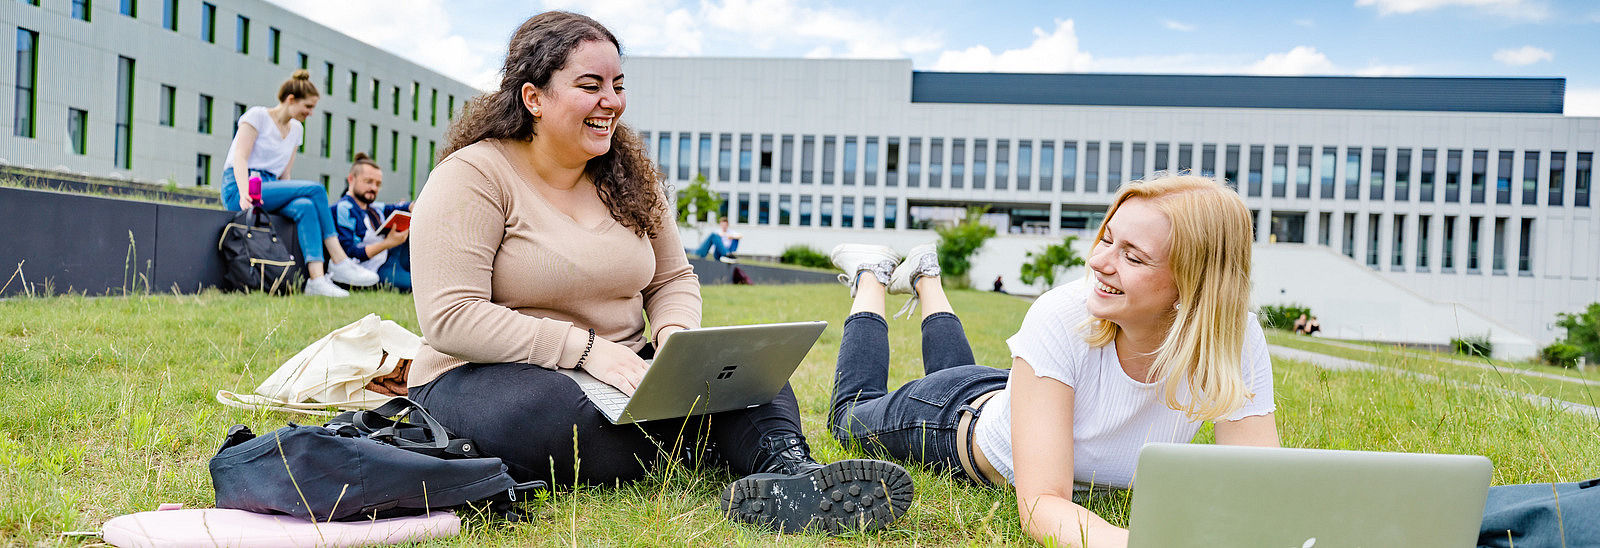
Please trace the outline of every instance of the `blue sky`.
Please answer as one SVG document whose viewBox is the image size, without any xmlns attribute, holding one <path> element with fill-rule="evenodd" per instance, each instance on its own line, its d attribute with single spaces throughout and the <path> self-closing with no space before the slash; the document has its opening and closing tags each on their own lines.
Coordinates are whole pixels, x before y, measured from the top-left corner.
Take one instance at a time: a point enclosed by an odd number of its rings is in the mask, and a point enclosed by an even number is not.
<svg viewBox="0 0 1600 548">
<path fill-rule="evenodd" d="M 1589 0 L 1411 0 L 1115 2 L 1097 1 L 995 1 L 953 0 L 824 2 L 793 0 L 418 0 L 270 0 L 311 19 L 476 86 L 491 87 L 511 31 L 527 17 L 549 8 L 585 12 L 613 29 L 631 55 L 884 58 L 910 58 L 918 70 L 1050 72 L 1566 77 L 1568 115 L 1600 116 L 1600 3 Z"/>
</svg>

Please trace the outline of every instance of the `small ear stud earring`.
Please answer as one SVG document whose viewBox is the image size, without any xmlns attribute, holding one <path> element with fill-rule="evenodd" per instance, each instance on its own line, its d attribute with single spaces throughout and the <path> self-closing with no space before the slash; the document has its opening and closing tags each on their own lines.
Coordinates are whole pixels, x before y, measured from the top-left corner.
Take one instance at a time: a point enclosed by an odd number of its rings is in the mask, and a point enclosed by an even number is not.
<svg viewBox="0 0 1600 548">
<path fill-rule="evenodd" d="M 534 116 L 538 116 L 539 115 L 539 111 L 538 107 L 531 107 L 530 109 L 530 113 Z"/>
</svg>

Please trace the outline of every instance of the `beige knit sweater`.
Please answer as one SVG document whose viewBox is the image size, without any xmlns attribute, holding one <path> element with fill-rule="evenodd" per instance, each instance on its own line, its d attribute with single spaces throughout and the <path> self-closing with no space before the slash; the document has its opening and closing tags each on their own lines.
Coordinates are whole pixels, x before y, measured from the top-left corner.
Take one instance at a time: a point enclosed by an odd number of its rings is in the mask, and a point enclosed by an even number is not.
<svg viewBox="0 0 1600 548">
<path fill-rule="evenodd" d="M 698 279 L 689 265 L 669 211 L 656 239 L 643 238 L 610 217 L 594 227 L 585 227 L 546 201 L 511 161 L 505 142 L 484 141 L 460 149 L 436 166 L 414 207 L 411 235 L 413 284 L 417 315 L 425 341 L 409 371 L 408 386 L 420 386 L 465 363 L 528 363 L 550 368 L 574 366 L 586 345 L 586 329 L 593 328 L 599 336 L 637 350 L 646 345 L 646 315 L 650 319 L 651 340 L 665 327 L 699 328 L 702 310 Z M 576 331 L 585 337 L 567 337 Z"/>
</svg>

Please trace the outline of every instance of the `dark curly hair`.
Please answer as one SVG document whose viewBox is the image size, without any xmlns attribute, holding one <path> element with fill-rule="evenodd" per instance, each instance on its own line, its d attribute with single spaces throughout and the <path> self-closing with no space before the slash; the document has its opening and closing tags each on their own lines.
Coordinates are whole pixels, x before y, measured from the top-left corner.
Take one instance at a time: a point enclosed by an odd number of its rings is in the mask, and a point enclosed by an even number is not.
<svg viewBox="0 0 1600 548">
<path fill-rule="evenodd" d="M 494 92 L 478 96 L 467 104 L 464 112 L 449 128 L 441 159 L 462 148 L 486 139 L 506 139 L 527 142 L 536 132 L 536 120 L 522 104 L 521 85 L 528 83 L 539 89 L 546 89 L 554 73 L 564 67 L 573 51 L 583 43 L 591 41 L 609 42 L 622 52 L 616 37 L 600 23 L 584 15 L 561 11 L 551 11 L 534 16 L 523 23 L 511 37 L 499 88 Z M 607 153 L 589 160 L 585 169 L 613 218 L 639 235 L 654 238 L 662 228 L 667 206 L 661 175 L 647 156 L 646 147 L 628 126 L 617 124 Z"/>
</svg>

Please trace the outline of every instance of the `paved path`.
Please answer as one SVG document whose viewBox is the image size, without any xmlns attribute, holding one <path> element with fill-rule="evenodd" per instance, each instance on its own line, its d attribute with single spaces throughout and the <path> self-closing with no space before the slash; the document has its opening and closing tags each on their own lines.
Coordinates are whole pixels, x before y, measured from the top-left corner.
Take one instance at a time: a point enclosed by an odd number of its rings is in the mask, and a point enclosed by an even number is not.
<svg viewBox="0 0 1600 548">
<path fill-rule="evenodd" d="M 1301 361 L 1326 369 L 1336 371 L 1387 371 L 1429 380 L 1454 384 L 1460 386 L 1496 390 L 1520 397 L 1536 404 L 1552 405 L 1565 411 L 1593 418 L 1600 420 L 1600 408 L 1592 406 L 1499 388 L 1440 378 L 1435 376 L 1396 368 L 1381 366 L 1365 362 L 1298 349 L 1270 344 L 1269 349 L 1272 358 Z"/>
<path fill-rule="evenodd" d="M 1402 353 L 1406 355 L 1490 371 L 1509 373 L 1524 376 L 1541 378 L 1590 386 L 1600 386 L 1600 381 L 1529 370 L 1508 366 L 1499 366 L 1481 361 L 1472 361 L 1449 358 L 1430 353 L 1413 351 L 1400 348 L 1391 348 L 1390 351 Z M 1383 352 L 1381 348 L 1333 340 L 1317 339 L 1316 343 L 1360 351 L 1377 352 Z"/>
</svg>

